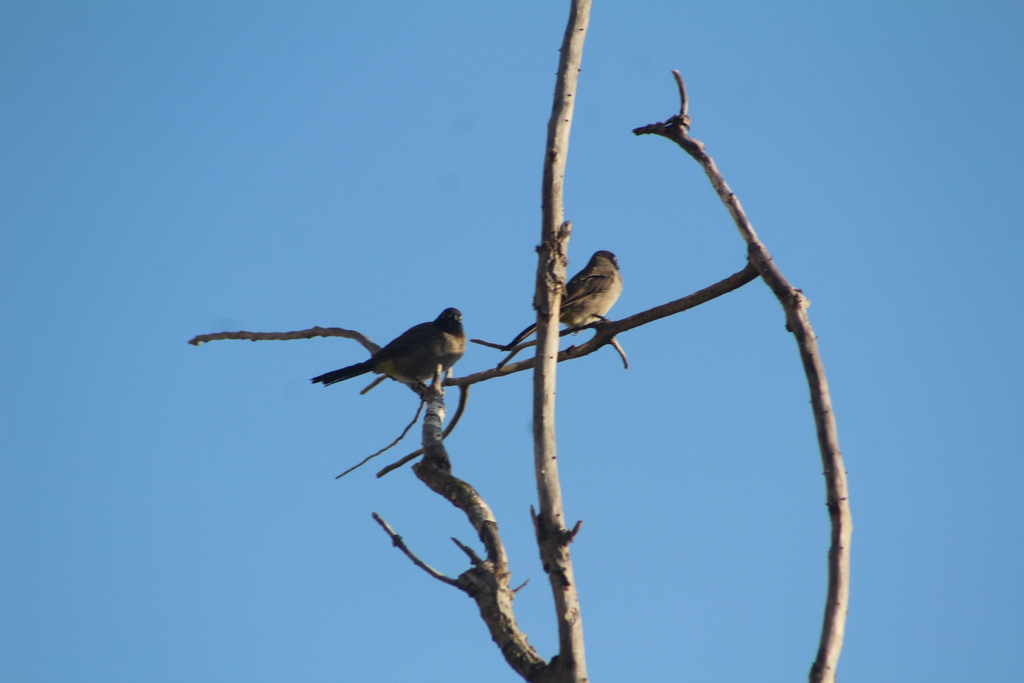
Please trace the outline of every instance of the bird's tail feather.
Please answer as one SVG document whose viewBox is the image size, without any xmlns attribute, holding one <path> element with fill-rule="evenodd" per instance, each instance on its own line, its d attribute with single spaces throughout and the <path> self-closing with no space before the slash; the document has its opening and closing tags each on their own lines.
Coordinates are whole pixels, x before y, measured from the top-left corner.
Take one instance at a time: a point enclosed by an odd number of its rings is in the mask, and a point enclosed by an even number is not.
<svg viewBox="0 0 1024 683">
<path fill-rule="evenodd" d="M 367 361 L 329 372 L 311 379 L 311 383 L 322 383 L 325 387 L 369 372 L 373 370 L 374 364 L 372 359 Z"/>
<path fill-rule="evenodd" d="M 533 323 L 515 337 L 509 344 L 502 348 L 503 351 L 508 351 L 521 342 L 528 336 L 536 330 L 536 323 Z"/>
</svg>

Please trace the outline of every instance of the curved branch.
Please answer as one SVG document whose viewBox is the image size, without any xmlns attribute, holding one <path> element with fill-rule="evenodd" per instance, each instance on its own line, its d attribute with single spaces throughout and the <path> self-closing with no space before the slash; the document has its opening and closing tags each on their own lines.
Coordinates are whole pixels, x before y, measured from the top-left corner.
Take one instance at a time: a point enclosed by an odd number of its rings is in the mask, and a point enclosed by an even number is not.
<svg viewBox="0 0 1024 683">
<path fill-rule="evenodd" d="M 355 340 L 367 349 L 371 355 L 376 353 L 381 348 L 367 337 L 357 331 L 334 327 L 330 328 L 325 328 L 317 326 L 306 330 L 287 332 L 252 332 L 246 331 L 226 332 L 198 335 L 188 341 L 190 345 L 198 346 L 204 343 L 217 340 L 247 340 L 251 341 L 309 339 L 317 337 L 341 337 Z"/>
<path fill-rule="evenodd" d="M 456 541 L 471 559 L 473 566 L 458 577 L 456 585 L 475 600 L 492 637 L 511 667 L 528 681 L 548 681 L 551 668 L 530 644 L 526 635 L 517 626 L 512 605 L 515 595 L 510 586 L 511 575 L 507 555 L 499 534 L 496 520 L 490 508 L 472 486 L 451 474 L 450 460 L 443 442 L 441 428 L 444 415 L 443 392 L 438 374 L 426 393 L 427 411 L 423 426 L 424 459 L 412 467 L 414 474 L 431 489 L 462 510 L 476 531 L 486 550 L 486 560 L 480 560 L 472 550 Z"/>
<path fill-rule="evenodd" d="M 620 356 L 622 360 L 624 365 L 624 369 L 629 369 L 629 364 L 627 356 L 624 350 L 621 345 L 614 336 L 609 343 L 613 346 Z"/>
<path fill-rule="evenodd" d="M 673 71 L 683 99 L 680 113 L 666 121 L 634 129 L 636 135 L 652 134 L 659 135 L 675 142 L 701 165 L 718 195 L 728 210 L 747 245 L 750 262 L 775 294 L 786 312 L 787 329 L 795 335 L 808 383 L 820 451 L 826 480 L 827 502 L 831 524 L 828 592 L 823 625 L 818 652 L 810 673 L 810 683 L 834 683 L 836 669 L 843 641 L 849 596 L 850 548 L 852 525 L 845 468 L 839 446 L 837 430 L 824 368 L 813 329 L 806 314 L 808 302 L 800 290 L 789 284 L 758 237 L 736 197 L 701 142 L 688 136 L 689 119 L 686 115 L 685 89 L 679 71 Z"/>
<path fill-rule="evenodd" d="M 691 125 L 691 120 L 688 114 L 688 99 L 685 84 L 678 70 L 673 70 L 672 72 L 678 87 L 680 99 L 680 113 L 678 116 L 679 123 L 688 131 Z"/>
</svg>

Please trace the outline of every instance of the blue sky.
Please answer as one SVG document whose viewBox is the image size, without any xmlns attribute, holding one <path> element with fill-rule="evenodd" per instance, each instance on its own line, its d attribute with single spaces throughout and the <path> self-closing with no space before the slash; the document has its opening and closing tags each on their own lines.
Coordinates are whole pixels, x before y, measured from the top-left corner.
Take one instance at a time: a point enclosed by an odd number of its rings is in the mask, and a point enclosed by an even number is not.
<svg viewBox="0 0 1024 683">
<path fill-rule="evenodd" d="M 360 383 L 312 387 L 309 377 L 365 358 L 360 346 L 344 339 L 186 345 L 194 334 L 227 330 L 289 331 L 318 325 L 357 328 L 381 344 L 451 305 L 463 310 L 468 335 L 503 342 L 530 322 L 544 136 L 567 5 L 560 3 L 4 2 L 0 3 L 0 288 L 0 419 L 0 675 L 9 682 L 515 681 L 467 598 L 410 565 L 369 517 L 378 511 L 422 558 L 453 576 L 467 567 L 450 537 L 475 541 L 466 520 L 404 470 L 377 481 L 372 466 L 337 482 L 334 476 L 395 437 L 416 409 L 412 394 L 391 382 L 359 397 Z M 670 69 L 680 69 L 690 89 L 693 135 L 705 143 L 787 278 L 806 293 L 832 387 L 854 511 L 852 595 L 841 681 L 1015 682 L 1022 631 L 1022 330 L 1024 9 L 1019 3 L 596 3 L 586 45 L 566 180 L 572 273 L 598 248 L 618 254 L 626 287 L 611 316 L 621 317 L 698 290 L 744 267 L 744 245 L 696 164 L 664 139 L 633 137 L 632 128 L 669 117 L 678 106 Z M 824 600 L 828 521 L 805 381 L 779 305 L 760 281 L 722 299 L 624 335 L 629 371 L 610 349 L 559 367 L 559 456 L 568 519 L 586 521 L 573 549 L 593 681 L 790 681 L 804 678 L 815 653 Z M 477 385 L 464 420 L 448 442 L 456 474 L 473 483 L 494 508 L 512 559 L 519 623 L 545 657 L 557 647 L 549 595 L 527 515 L 534 498 L 526 374 Z M 497 352 L 472 346 L 455 370 L 465 375 L 496 363 Z"/>
</svg>

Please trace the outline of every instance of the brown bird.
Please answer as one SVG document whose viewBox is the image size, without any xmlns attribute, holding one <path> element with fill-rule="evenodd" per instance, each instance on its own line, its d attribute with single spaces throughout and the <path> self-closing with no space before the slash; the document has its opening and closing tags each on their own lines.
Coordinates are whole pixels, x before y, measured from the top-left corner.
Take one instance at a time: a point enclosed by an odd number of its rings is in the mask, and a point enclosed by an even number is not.
<svg viewBox="0 0 1024 683">
<path fill-rule="evenodd" d="M 568 281 L 561 305 L 559 319 L 571 329 L 579 328 L 594 322 L 606 320 L 605 315 L 621 295 L 623 283 L 619 270 L 616 256 L 608 251 L 602 250 L 596 252 L 585 267 Z M 536 322 L 521 332 L 516 338 L 502 349 L 507 351 L 518 344 L 535 330 Z"/>
<path fill-rule="evenodd" d="M 372 355 L 369 360 L 330 372 L 311 379 L 312 383 L 321 383 L 326 386 L 371 372 L 386 375 L 406 384 L 414 384 L 432 378 L 437 366 L 441 364 L 443 372 L 451 368 L 463 355 L 466 347 L 466 339 L 462 324 L 462 313 L 454 308 L 447 308 L 434 321 L 415 325 Z"/>
</svg>

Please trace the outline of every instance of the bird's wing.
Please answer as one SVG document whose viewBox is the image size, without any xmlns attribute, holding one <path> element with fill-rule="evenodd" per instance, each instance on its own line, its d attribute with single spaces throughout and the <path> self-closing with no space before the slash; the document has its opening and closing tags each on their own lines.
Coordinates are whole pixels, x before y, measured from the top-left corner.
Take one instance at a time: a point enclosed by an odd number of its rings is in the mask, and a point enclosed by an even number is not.
<svg viewBox="0 0 1024 683">
<path fill-rule="evenodd" d="M 439 332 L 433 322 L 428 322 L 416 325 L 404 332 L 386 345 L 373 357 L 373 361 L 380 362 L 409 355 L 417 348 L 425 344 Z"/>
<path fill-rule="evenodd" d="M 587 297 L 605 290 L 610 283 L 610 279 L 607 275 L 596 273 L 585 275 L 579 273 L 571 279 L 566 288 L 566 295 L 561 304 L 563 308 Z"/>
</svg>

